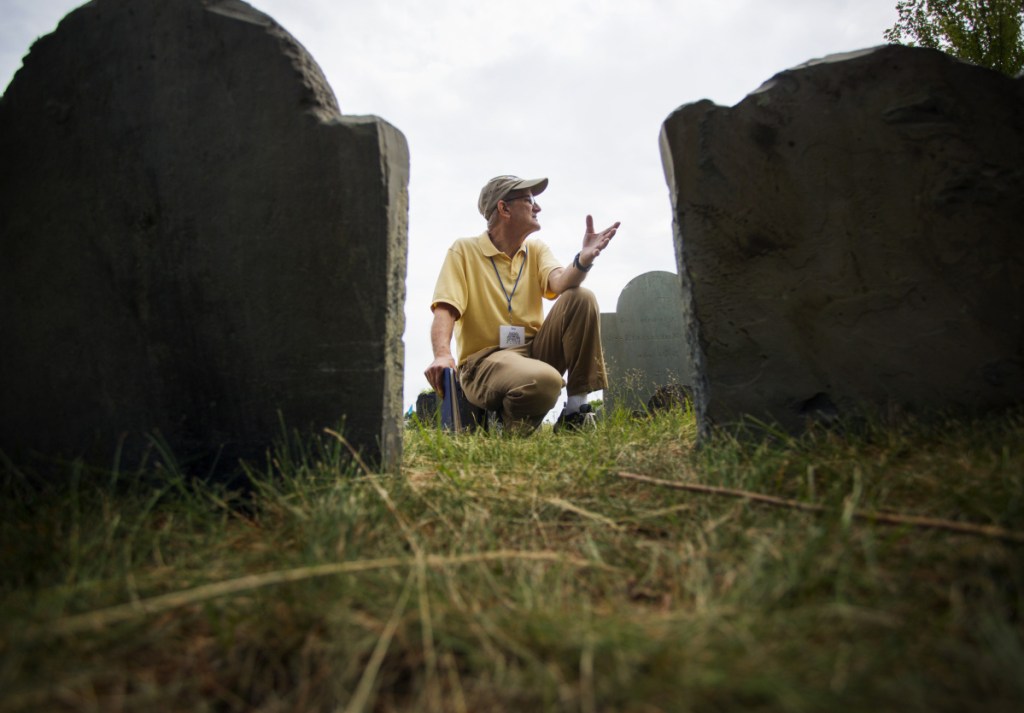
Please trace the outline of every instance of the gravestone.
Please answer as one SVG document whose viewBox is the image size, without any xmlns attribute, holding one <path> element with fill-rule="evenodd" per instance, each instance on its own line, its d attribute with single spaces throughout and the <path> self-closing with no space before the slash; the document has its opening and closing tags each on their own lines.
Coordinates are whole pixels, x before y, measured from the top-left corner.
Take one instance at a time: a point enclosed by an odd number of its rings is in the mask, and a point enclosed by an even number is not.
<svg viewBox="0 0 1024 713">
<path fill-rule="evenodd" d="M 438 414 L 439 404 L 441 400 L 436 392 L 432 390 L 431 391 L 423 392 L 418 395 L 415 406 L 415 414 L 420 422 L 426 424 L 431 424 L 438 420 Z"/>
<path fill-rule="evenodd" d="M 664 271 L 651 271 L 632 279 L 621 292 L 614 313 L 601 313 L 601 333 L 609 384 L 604 393 L 604 404 L 607 409 L 622 408 L 632 412 L 653 410 L 655 406 L 665 407 L 664 398 L 652 400 L 657 394 L 671 393 L 665 387 L 675 385 L 688 388 L 694 379 L 685 327 L 686 323 L 681 286 L 678 275 Z"/>
<path fill-rule="evenodd" d="M 236 0 L 95 0 L 68 14 L 53 33 L 37 41 L 0 101 L 0 330 L 0 449 L 17 458 L 81 457 L 107 466 L 118 447 L 125 465 L 141 457 L 154 430 L 180 459 L 200 470 L 230 471 L 240 458 L 262 460 L 282 426 L 316 432 L 343 424 L 344 436 L 372 462 L 393 470 L 401 460 L 404 283 L 406 262 L 408 153 L 403 135 L 378 117 L 341 115 L 335 97 L 312 56 L 271 18 Z"/>
<path fill-rule="evenodd" d="M 677 257 L 697 372 L 695 406 L 702 431 L 753 416 L 798 432 L 811 419 L 829 420 L 860 410 L 979 411 L 1020 403 L 1024 393 L 1024 82 L 921 48 L 888 46 L 817 60 L 776 75 L 731 109 L 705 101 L 683 106 L 666 119 L 661 134 L 663 163 L 673 205 Z"/>
</svg>

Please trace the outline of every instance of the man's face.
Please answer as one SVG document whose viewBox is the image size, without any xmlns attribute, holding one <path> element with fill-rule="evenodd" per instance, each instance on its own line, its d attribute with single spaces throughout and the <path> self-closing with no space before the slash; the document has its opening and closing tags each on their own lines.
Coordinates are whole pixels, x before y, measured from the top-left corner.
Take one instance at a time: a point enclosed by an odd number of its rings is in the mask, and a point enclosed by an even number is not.
<svg viewBox="0 0 1024 713">
<path fill-rule="evenodd" d="M 504 200 L 511 214 L 513 226 L 521 226 L 527 228 L 526 233 L 537 232 L 541 227 L 537 216 L 541 210 L 540 205 L 530 192 L 510 197 Z"/>
</svg>

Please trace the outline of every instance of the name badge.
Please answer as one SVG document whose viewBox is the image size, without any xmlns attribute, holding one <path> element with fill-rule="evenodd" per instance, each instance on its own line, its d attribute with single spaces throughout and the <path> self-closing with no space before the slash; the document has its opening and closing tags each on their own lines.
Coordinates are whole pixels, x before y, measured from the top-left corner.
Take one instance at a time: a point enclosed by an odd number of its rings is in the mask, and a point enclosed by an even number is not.
<svg viewBox="0 0 1024 713">
<path fill-rule="evenodd" d="M 526 343 L 525 338 L 525 328 L 521 326 L 514 326 L 502 325 L 499 329 L 499 345 L 501 349 L 523 346 Z"/>
</svg>

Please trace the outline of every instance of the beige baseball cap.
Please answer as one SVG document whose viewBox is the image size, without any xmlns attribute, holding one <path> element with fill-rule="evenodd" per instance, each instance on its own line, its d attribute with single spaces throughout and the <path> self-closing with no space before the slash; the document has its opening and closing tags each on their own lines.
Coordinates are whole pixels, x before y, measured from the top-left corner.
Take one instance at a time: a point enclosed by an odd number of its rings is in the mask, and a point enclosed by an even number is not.
<svg viewBox="0 0 1024 713">
<path fill-rule="evenodd" d="M 498 202 L 513 192 L 524 190 L 529 190 L 533 196 L 543 192 L 548 184 L 548 178 L 528 179 L 523 179 L 516 176 L 504 175 L 490 179 L 481 191 L 478 202 L 478 210 L 488 220 L 496 208 Z"/>
</svg>

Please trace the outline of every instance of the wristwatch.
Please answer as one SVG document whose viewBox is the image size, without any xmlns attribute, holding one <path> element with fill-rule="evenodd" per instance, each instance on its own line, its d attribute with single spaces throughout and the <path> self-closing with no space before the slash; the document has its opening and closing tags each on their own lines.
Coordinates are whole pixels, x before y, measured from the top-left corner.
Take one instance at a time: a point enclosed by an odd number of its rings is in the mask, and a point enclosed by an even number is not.
<svg viewBox="0 0 1024 713">
<path fill-rule="evenodd" d="M 573 266 L 578 270 L 585 273 L 591 271 L 589 270 L 593 267 L 593 263 L 585 268 L 579 261 L 580 253 L 577 253 L 574 258 L 573 262 Z"/>
</svg>

